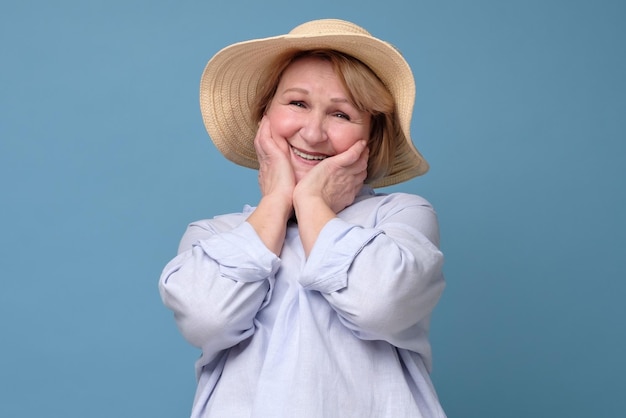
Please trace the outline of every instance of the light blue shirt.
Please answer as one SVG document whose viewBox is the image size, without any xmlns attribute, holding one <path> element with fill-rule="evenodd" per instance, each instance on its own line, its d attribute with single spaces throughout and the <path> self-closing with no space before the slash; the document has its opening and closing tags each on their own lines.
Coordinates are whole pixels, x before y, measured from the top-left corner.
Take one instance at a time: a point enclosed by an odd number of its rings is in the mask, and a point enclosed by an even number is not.
<svg viewBox="0 0 626 418">
<path fill-rule="evenodd" d="M 428 333 L 430 317 L 444 287 L 437 218 L 430 204 L 420 196 L 398 193 L 380 196 L 365 186 L 355 202 L 324 226 L 307 260 L 300 241 L 296 222 L 289 223 L 283 248 L 279 258 L 267 249 L 246 219 L 254 208 L 246 207 L 242 213 L 230 214 L 190 224 L 182 239 L 178 255 L 165 267 L 160 280 L 160 292 L 165 305 L 173 311 L 180 331 L 189 342 L 203 351 L 196 365 L 198 384 L 191 417 L 239 418 L 430 417 L 445 417 L 430 379 L 431 355 Z"/>
</svg>

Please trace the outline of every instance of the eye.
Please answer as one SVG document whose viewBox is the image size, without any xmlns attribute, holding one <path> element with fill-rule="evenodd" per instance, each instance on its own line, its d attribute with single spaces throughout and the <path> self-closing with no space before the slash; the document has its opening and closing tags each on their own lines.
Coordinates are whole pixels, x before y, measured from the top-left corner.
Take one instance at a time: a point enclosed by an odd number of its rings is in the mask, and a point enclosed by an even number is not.
<svg viewBox="0 0 626 418">
<path fill-rule="evenodd" d="M 290 101 L 289 104 L 294 106 L 302 108 L 306 108 L 306 105 L 301 101 Z"/>
<path fill-rule="evenodd" d="M 334 115 L 335 117 L 343 119 L 350 121 L 350 116 L 343 112 L 335 112 Z"/>
</svg>

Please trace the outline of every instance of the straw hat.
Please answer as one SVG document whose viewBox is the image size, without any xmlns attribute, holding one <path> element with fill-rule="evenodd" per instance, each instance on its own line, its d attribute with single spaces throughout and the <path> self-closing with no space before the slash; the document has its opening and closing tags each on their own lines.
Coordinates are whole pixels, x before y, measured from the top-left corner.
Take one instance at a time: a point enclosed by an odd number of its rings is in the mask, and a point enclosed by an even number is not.
<svg viewBox="0 0 626 418">
<path fill-rule="evenodd" d="M 388 89 L 394 98 L 402 132 L 404 136 L 396 152 L 392 168 L 386 176 L 369 183 L 373 187 L 383 187 L 402 182 L 425 173 L 429 168 L 428 164 L 412 143 L 410 135 L 410 127 L 415 95 L 415 87 L 413 75 L 409 66 L 398 50 L 390 44 L 374 37 L 362 28 L 350 22 L 334 19 L 313 20 L 298 26 L 285 35 L 247 41 L 233 44 L 219 51 L 207 64 L 201 78 L 200 93 L 200 107 L 205 126 L 213 142 L 226 158 L 242 166 L 258 169 L 258 162 L 253 142 L 257 129 L 251 110 L 261 74 L 273 59 L 286 50 L 332 49 L 352 56 L 360 60 L 374 72 Z"/>
</svg>

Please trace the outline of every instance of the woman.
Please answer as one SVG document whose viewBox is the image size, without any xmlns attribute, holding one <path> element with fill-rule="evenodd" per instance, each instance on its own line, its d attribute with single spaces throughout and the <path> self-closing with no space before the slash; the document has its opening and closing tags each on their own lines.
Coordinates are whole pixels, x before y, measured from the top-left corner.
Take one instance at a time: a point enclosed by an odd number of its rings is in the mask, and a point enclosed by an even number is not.
<svg viewBox="0 0 626 418">
<path fill-rule="evenodd" d="M 190 224 L 182 239 L 178 255 L 165 267 L 159 285 L 164 304 L 172 310 L 184 338 L 203 351 L 197 365 L 198 384 L 192 417 L 445 417 L 429 377 L 431 353 L 428 337 L 430 315 L 444 287 L 436 216 L 430 204 L 419 196 L 399 193 L 375 194 L 372 188 L 394 184 L 424 173 L 429 167 L 410 140 L 410 122 L 414 97 L 413 77 L 409 67 L 397 50 L 354 24 L 338 20 L 320 20 L 302 24 L 287 35 L 239 43 L 223 49 L 208 62 L 201 81 L 201 110 L 209 135 L 223 154 L 237 164 L 258 169 L 262 198 L 256 207 Z"/>
</svg>

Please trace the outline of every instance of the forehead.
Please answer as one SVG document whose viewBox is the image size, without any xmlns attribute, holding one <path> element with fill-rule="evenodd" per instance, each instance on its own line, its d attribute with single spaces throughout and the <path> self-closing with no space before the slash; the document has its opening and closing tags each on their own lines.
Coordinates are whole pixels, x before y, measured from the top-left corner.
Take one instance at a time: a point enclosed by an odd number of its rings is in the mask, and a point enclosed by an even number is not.
<svg viewBox="0 0 626 418">
<path fill-rule="evenodd" d="M 302 57 L 295 60 L 288 65 L 283 72 L 281 79 L 297 77 L 310 77 L 314 76 L 323 77 L 329 77 L 336 78 L 336 74 L 332 64 L 329 60 L 318 57 L 306 56 L 307 57 Z"/>
</svg>

